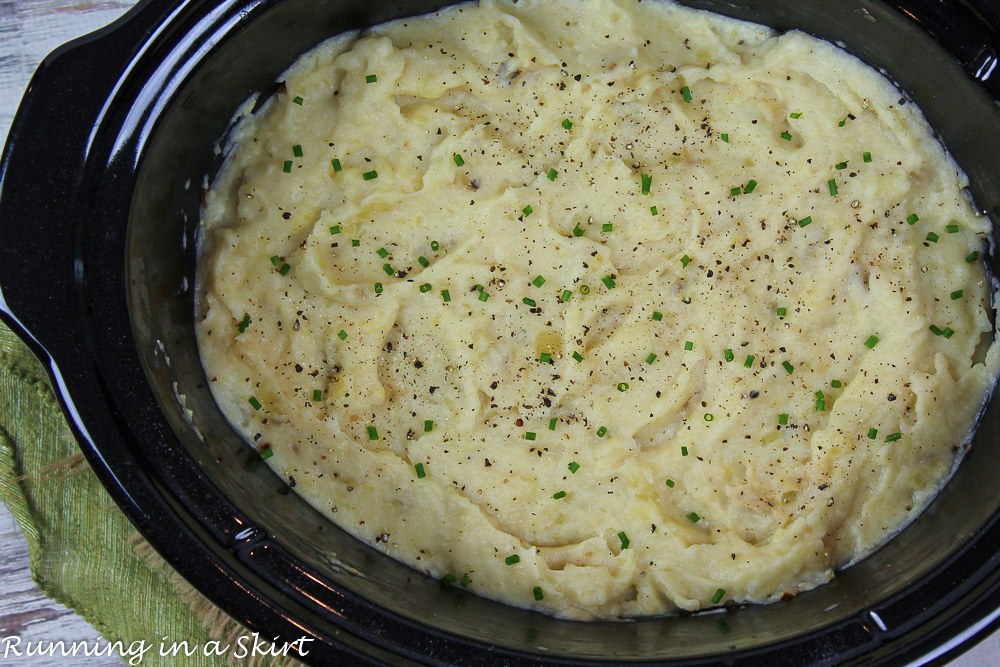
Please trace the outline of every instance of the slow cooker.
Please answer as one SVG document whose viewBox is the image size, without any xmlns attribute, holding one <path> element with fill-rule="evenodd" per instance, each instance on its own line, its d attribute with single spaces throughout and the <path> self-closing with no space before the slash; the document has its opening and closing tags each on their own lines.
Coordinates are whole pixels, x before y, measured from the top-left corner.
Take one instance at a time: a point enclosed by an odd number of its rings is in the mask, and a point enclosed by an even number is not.
<svg viewBox="0 0 1000 667">
<path fill-rule="evenodd" d="M 247 447 L 223 418 L 206 385 L 195 342 L 193 298 L 196 232 L 204 187 L 220 166 L 219 144 L 237 107 L 253 95 L 263 101 L 281 85 L 277 80 L 297 56 L 331 35 L 441 8 L 441 0 L 144 0 L 118 22 L 51 53 L 35 74 L 14 122 L 0 166 L 0 299 L 3 317 L 43 361 L 87 460 L 125 513 L 171 565 L 217 605 L 263 637 L 285 643 L 309 637 L 305 661 L 314 664 L 366 663 L 490 665 L 648 663 L 679 665 L 793 665 L 928 664 L 947 660 L 996 627 L 1000 617 L 1000 483 L 1000 407 L 995 400 L 984 410 L 976 437 L 956 474 L 922 516 L 873 555 L 840 573 L 833 582 L 778 604 L 622 622 L 574 623 L 503 605 L 436 582 L 357 541 L 306 504 Z M 982 208 L 1000 204 L 1000 7 L 989 0 L 683 0 L 683 4 L 832 40 L 884 72 L 919 106 L 971 180 L 971 195 Z"/>
</svg>

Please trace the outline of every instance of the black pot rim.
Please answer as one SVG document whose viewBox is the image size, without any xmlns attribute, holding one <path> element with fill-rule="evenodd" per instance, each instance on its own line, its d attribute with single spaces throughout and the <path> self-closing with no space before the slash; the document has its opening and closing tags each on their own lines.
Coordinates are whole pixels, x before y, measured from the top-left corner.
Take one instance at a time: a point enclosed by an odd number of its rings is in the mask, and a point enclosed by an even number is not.
<svg viewBox="0 0 1000 667">
<path fill-rule="evenodd" d="M 151 466 L 127 420 L 123 418 L 94 349 L 105 344 L 123 350 L 135 345 L 128 331 L 118 341 L 94 341 L 100 330 L 91 318 L 95 310 L 81 301 L 88 292 L 88 267 L 80 268 L 79 237 L 64 233 L 62 220 L 75 220 L 91 203 L 80 189 L 94 168 L 94 131 L 111 116 L 108 104 L 155 40 L 182 40 L 168 30 L 177 17 L 188 12 L 221 23 L 244 10 L 239 0 L 210 3 L 197 0 L 143 0 L 116 23 L 57 49 L 39 67 L 17 113 L 0 164 L 0 227 L 9 241 L 0 248 L 0 316 L 28 345 L 46 369 L 71 428 L 87 460 L 117 504 L 167 562 L 222 609 L 265 638 L 289 642 L 310 636 L 309 663 L 411 661 L 426 664 L 605 664 L 609 661 L 564 660 L 489 646 L 426 628 L 343 591 L 327 589 L 338 612 L 335 633 L 317 630 L 318 610 L 304 601 L 305 579 L 310 576 L 281 545 L 252 530 L 214 536 L 201 526 L 188 498 L 178 497 Z M 953 592 L 914 612 L 907 625 L 886 631 L 876 609 L 808 636 L 754 649 L 672 663 L 678 665 L 768 665 L 779 656 L 785 664 L 943 664 L 1000 627 L 1000 609 L 995 601 L 1000 587 L 1000 514 L 996 516 L 940 567 L 881 606 L 908 605 L 922 586 Z M 1000 100 L 1000 84 L 990 75 L 996 63 L 997 32 L 981 23 L 982 39 L 952 41 L 951 20 L 933 0 L 888 3 L 905 9 Z M 962 18 L 1000 20 L 988 6 L 963 10 Z M 46 163 L 46 151 L 57 147 L 67 158 L 56 165 Z M 130 357 L 122 361 L 144 382 L 140 365 Z M 819 645 L 838 651 L 834 658 L 817 658 Z M 125 277 L 120 274 L 121 294 L 101 297 L 123 301 Z M 27 219 L 40 219 L 39 229 L 22 224 Z M 62 104 L 66 99 L 83 100 L 74 108 Z M 46 280 L 31 283 L 40 271 Z M 63 195 L 52 197 L 53 186 Z"/>
</svg>

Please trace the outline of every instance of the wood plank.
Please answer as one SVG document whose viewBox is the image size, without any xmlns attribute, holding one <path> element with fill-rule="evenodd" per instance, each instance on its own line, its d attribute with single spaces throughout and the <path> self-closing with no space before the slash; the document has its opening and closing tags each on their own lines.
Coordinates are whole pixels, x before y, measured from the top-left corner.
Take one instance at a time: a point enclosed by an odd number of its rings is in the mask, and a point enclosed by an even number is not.
<svg viewBox="0 0 1000 667">
<path fill-rule="evenodd" d="M 18 529 L 12 516 L 4 505 L 0 505 L 0 640 L 6 637 L 20 637 L 22 642 L 53 641 L 62 640 L 68 644 L 77 641 L 87 641 L 92 645 L 101 639 L 100 634 L 68 608 L 49 599 L 35 585 L 30 575 L 27 543 Z M 41 667 L 53 667 L 66 664 L 66 658 L 47 656 L 32 658 L 31 664 Z M 120 666 L 127 663 L 119 657 L 95 657 L 87 664 L 102 667 Z"/>
</svg>

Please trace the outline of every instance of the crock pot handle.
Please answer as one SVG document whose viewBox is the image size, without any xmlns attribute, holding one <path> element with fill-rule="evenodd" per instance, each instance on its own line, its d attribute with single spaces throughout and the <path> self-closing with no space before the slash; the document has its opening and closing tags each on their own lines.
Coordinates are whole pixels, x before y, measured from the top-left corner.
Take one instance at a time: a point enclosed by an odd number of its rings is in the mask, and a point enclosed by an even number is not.
<svg viewBox="0 0 1000 667">
<path fill-rule="evenodd" d="M 58 350 L 67 354 L 79 349 L 77 292 L 80 273 L 77 263 L 77 229 L 87 221 L 81 219 L 81 180 L 86 166 L 91 136 L 122 73 L 168 9 L 166 0 L 144 0 L 111 25 L 60 47 L 44 59 L 33 76 L 14 118 L 0 164 L 0 314 L 43 358 Z"/>
<path fill-rule="evenodd" d="M 1000 61 L 1000 10 L 995 6 L 995 0 L 888 0 L 890 4 L 914 20 L 958 60 L 969 76 L 979 81 L 994 99 L 1000 101 Z"/>
</svg>

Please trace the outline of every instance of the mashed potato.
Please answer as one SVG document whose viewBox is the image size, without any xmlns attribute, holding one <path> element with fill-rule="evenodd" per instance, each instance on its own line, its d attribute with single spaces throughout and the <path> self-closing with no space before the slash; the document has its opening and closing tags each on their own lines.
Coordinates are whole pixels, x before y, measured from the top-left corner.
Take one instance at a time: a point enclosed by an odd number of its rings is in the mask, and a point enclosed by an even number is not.
<svg viewBox="0 0 1000 667">
<path fill-rule="evenodd" d="M 487 597 L 572 618 L 614 618 L 771 600 L 817 586 L 877 547 L 921 511 L 950 473 L 998 370 L 983 261 L 990 225 L 964 197 L 965 178 L 915 109 L 876 72 L 828 43 L 659 2 L 616 0 L 486 0 L 336 39 L 301 58 L 262 113 L 245 117 L 234 134 L 228 161 L 206 198 L 199 269 L 198 340 L 215 398 L 233 424 L 302 496 L 346 530 L 406 564 Z"/>
</svg>

